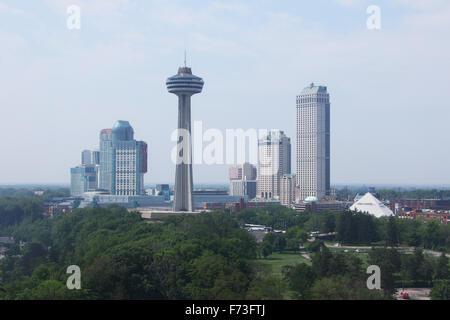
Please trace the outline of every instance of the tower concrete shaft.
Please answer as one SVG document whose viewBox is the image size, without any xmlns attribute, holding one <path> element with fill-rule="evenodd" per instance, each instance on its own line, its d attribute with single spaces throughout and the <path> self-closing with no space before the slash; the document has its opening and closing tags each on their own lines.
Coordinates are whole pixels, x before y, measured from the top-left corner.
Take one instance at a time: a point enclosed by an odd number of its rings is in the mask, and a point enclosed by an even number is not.
<svg viewBox="0 0 450 320">
<path fill-rule="evenodd" d="M 178 109 L 178 143 L 183 146 L 180 151 L 179 157 L 188 161 L 187 162 L 183 161 L 176 164 L 176 177 L 174 193 L 174 211 L 193 211 L 193 195 L 192 197 L 193 186 L 191 144 L 192 143 L 191 136 L 191 109 L 190 96 L 186 95 L 178 95 L 179 102 Z M 183 153 L 187 151 L 187 155 Z"/>
<path fill-rule="evenodd" d="M 178 95 L 178 124 L 177 143 L 178 157 L 176 165 L 176 174 L 174 192 L 174 211 L 193 211 L 193 197 L 192 193 L 193 189 L 192 158 L 191 120 L 191 96 L 202 91 L 204 83 L 202 79 L 193 75 L 190 68 L 185 67 L 179 69 L 178 74 L 168 79 L 166 83 L 169 92 Z"/>
</svg>

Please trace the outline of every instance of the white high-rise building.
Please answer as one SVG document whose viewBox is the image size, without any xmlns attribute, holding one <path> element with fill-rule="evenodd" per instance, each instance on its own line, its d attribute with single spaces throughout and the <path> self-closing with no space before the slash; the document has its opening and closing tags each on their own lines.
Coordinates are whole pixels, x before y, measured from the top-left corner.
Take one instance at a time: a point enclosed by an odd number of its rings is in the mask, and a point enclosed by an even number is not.
<svg viewBox="0 0 450 320">
<path fill-rule="evenodd" d="M 312 82 L 311 85 L 305 88 L 297 98 L 297 134 L 296 163 L 296 176 L 299 189 L 300 200 L 303 200 L 310 196 L 322 199 L 330 194 L 330 108 L 329 95 L 325 86 L 315 86 Z"/>
<path fill-rule="evenodd" d="M 270 130 L 267 135 L 258 141 L 258 171 L 257 198 L 279 200 L 280 196 L 280 182 L 283 175 L 291 173 L 291 146 L 290 139 L 285 135 L 283 131 L 277 130 Z"/>
</svg>

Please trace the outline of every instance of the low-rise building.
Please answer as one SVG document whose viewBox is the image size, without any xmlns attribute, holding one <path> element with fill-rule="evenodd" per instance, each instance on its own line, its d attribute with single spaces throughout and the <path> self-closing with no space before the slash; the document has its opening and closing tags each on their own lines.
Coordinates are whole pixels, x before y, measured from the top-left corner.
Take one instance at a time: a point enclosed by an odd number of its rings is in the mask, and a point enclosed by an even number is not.
<svg viewBox="0 0 450 320">
<path fill-rule="evenodd" d="M 397 212 L 398 217 L 400 218 L 404 218 L 415 219 L 419 218 L 427 220 L 433 220 L 438 221 L 441 223 L 448 224 L 450 220 L 450 210 L 448 211 L 435 211 L 428 209 L 418 209 L 410 211 L 405 211 L 401 210 Z"/>
<path fill-rule="evenodd" d="M 346 202 L 341 201 L 331 200 L 324 200 L 320 201 L 315 197 L 310 196 L 303 201 L 299 201 L 294 204 L 293 207 L 296 211 L 302 212 L 306 211 L 316 213 L 324 211 L 340 212 L 346 210 L 351 204 Z"/>
</svg>

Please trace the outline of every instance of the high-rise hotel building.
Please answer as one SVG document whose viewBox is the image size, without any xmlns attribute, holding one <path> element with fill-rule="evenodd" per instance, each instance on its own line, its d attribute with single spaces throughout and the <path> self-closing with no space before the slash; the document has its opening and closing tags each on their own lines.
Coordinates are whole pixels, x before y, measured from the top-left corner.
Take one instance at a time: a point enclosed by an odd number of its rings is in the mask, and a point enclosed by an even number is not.
<svg viewBox="0 0 450 320">
<path fill-rule="evenodd" d="M 257 197 L 261 199 L 274 200 L 279 200 L 280 196 L 280 183 L 284 174 L 291 174 L 291 145 L 290 138 L 287 137 L 283 131 L 277 130 L 270 130 L 267 135 L 258 141 L 258 172 L 257 193 Z"/>
<path fill-rule="evenodd" d="M 310 196 L 316 197 L 320 200 L 329 195 L 330 191 L 330 101 L 326 86 L 316 86 L 312 83 L 307 87 L 298 95 L 296 100 L 297 110 L 297 116 L 296 120 L 297 124 L 296 173 L 297 184 L 299 189 L 299 200 L 303 200 Z"/>
<path fill-rule="evenodd" d="M 134 140 L 134 131 L 128 121 L 117 121 L 112 129 L 103 129 L 100 134 L 100 180 L 99 185 L 100 189 L 107 190 L 113 195 L 140 195 L 145 194 L 144 185 L 144 175 L 147 171 L 147 144 L 142 141 L 138 141 Z"/>
</svg>

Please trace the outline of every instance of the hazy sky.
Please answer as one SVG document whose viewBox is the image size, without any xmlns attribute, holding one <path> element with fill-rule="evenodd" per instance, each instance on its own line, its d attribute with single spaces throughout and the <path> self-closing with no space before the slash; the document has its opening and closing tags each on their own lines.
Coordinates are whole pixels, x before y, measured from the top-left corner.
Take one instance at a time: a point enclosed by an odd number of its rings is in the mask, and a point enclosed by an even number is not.
<svg viewBox="0 0 450 320">
<path fill-rule="evenodd" d="M 193 97 L 192 120 L 202 120 L 204 129 L 275 128 L 284 130 L 291 138 L 294 155 L 295 137 L 296 94 L 311 82 L 328 87 L 331 101 L 331 183 L 448 184 L 450 179 L 450 102 L 450 0 L 328 0 L 308 1 L 256 0 L 242 1 L 84 0 L 10 1 L 0 0 L 0 132 L 2 139 L 0 163 L 0 183 L 66 183 L 70 181 L 69 168 L 80 164 L 80 151 L 97 147 L 101 128 L 111 128 L 116 120 L 128 120 L 134 128 L 136 138 L 149 144 L 149 170 L 145 183 L 173 182 L 175 168 L 170 159 L 170 152 L 173 146 L 170 136 L 177 123 L 177 99 L 166 91 L 165 80 L 176 73 L 183 61 L 184 49 L 188 51 L 188 63 L 196 74 L 205 80 L 204 92 Z M 228 165 L 195 165 L 194 182 L 227 182 Z M 81 30 L 69 30 L 66 25 L 68 6 L 73 4 L 81 7 Z M 373 4 L 381 8 L 381 30 L 368 30 L 366 8 Z"/>
</svg>

